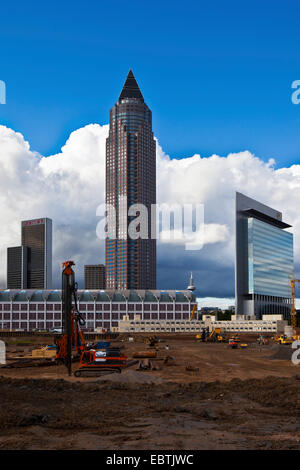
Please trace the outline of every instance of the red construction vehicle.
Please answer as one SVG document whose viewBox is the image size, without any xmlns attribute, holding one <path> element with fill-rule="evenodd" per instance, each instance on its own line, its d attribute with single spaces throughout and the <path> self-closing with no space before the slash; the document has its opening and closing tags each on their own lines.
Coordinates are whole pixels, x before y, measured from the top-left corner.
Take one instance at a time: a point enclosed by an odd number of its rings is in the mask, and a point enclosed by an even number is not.
<svg viewBox="0 0 300 470">
<path fill-rule="evenodd" d="M 126 367 L 127 363 L 127 356 L 122 354 L 119 348 L 109 348 L 105 350 L 95 350 L 93 349 L 85 351 L 81 355 L 79 368 L 73 373 L 76 377 L 100 375 L 107 373 L 116 372 L 121 373 L 122 368 Z"/>
<path fill-rule="evenodd" d="M 229 346 L 231 346 L 232 349 L 236 349 L 238 348 L 238 344 L 240 341 L 240 340 L 237 334 L 233 334 L 230 338 L 228 342 Z"/>
</svg>

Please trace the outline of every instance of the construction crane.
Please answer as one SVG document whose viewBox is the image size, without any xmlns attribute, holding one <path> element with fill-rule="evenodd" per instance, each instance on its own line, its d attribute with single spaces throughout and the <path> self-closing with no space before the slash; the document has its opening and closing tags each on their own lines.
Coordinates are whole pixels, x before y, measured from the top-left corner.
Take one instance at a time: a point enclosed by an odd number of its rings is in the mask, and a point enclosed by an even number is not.
<svg viewBox="0 0 300 470">
<path fill-rule="evenodd" d="M 191 310 L 190 321 L 191 321 L 193 320 L 195 313 L 197 309 L 197 305 L 195 304 L 193 307 L 192 312 Z"/>
<path fill-rule="evenodd" d="M 297 332 L 297 318 L 296 314 L 295 297 L 295 287 L 296 283 L 299 283 L 300 285 L 300 279 L 294 279 L 290 280 L 291 289 L 292 293 L 291 298 L 292 302 L 291 307 L 291 325 L 295 335 Z"/>
</svg>

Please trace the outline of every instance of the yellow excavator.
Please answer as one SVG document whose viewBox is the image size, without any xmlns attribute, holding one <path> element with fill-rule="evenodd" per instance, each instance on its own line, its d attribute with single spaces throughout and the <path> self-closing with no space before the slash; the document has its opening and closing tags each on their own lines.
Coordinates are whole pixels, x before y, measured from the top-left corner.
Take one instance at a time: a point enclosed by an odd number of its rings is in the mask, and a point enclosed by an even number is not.
<svg viewBox="0 0 300 470">
<path fill-rule="evenodd" d="M 288 345 L 292 344 L 293 340 L 292 338 L 288 338 L 285 334 L 281 334 L 281 335 L 274 337 L 274 341 L 279 344 L 284 345 Z"/>
<path fill-rule="evenodd" d="M 206 341 L 213 342 L 226 342 L 226 340 L 225 336 L 221 334 L 221 328 L 214 328 L 211 332 L 209 336 L 207 337 Z"/>
<path fill-rule="evenodd" d="M 203 333 L 199 334 L 196 335 L 196 340 L 201 340 L 207 342 L 226 342 L 226 338 L 221 333 L 221 328 L 213 328 L 211 332 L 209 334 L 208 328 L 206 331 L 204 336 Z"/>
</svg>

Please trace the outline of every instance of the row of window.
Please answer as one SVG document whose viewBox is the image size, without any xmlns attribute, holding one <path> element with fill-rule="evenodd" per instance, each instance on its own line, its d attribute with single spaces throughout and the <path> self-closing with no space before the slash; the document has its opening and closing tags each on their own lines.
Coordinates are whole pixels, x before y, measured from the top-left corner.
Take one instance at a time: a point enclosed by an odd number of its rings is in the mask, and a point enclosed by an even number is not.
<svg viewBox="0 0 300 470">
<path fill-rule="evenodd" d="M 134 311 L 138 312 L 147 311 L 158 311 L 158 305 L 159 307 L 159 311 L 173 311 L 175 307 L 175 311 L 189 311 L 190 309 L 189 304 L 183 304 L 163 303 L 164 304 L 145 303 L 144 306 L 141 304 L 128 304 L 128 311 Z M 15 312 L 22 311 L 46 311 L 61 311 L 61 304 L 13 304 L 8 303 L 4 304 L 0 304 L 0 311 L 11 311 Z M 79 305 L 79 311 L 94 311 L 94 307 L 98 311 L 110 311 L 108 310 L 117 311 L 126 311 L 126 304 L 119 304 L 113 303 L 110 307 L 110 303 L 106 303 L 100 304 L 88 303 L 90 304 L 83 304 Z"/>
<path fill-rule="evenodd" d="M 60 313 L 49 312 L 45 313 L 38 313 L 32 312 L 22 313 L 0 312 L 0 320 L 42 320 L 47 319 L 51 320 L 54 319 L 58 320 L 62 318 L 62 314 Z M 189 313 L 182 312 L 168 313 L 164 312 L 160 313 L 156 312 L 148 313 L 145 312 L 143 316 L 145 320 L 162 320 L 169 319 L 171 320 L 176 319 L 183 320 L 189 318 Z M 116 320 L 122 320 L 125 314 L 120 312 L 99 312 L 93 313 L 90 312 L 82 314 L 83 318 L 88 320 L 99 319 L 103 318 L 107 320 L 113 319 Z M 129 313 L 128 315 L 130 320 L 134 320 L 134 313 Z"/>
<path fill-rule="evenodd" d="M 10 322 L 0 321 L 0 329 L 12 329 L 14 330 L 23 329 L 26 331 L 30 331 L 35 329 L 48 330 L 52 328 L 61 328 L 61 321 L 40 321 L 20 322 L 16 321 Z M 104 328 L 108 330 L 112 327 L 118 328 L 118 322 L 114 321 L 113 322 L 103 321 L 98 321 L 94 322 L 88 322 L 82 330 L 85 331 L 93 331 L 97 328 Z"/>
</svg>

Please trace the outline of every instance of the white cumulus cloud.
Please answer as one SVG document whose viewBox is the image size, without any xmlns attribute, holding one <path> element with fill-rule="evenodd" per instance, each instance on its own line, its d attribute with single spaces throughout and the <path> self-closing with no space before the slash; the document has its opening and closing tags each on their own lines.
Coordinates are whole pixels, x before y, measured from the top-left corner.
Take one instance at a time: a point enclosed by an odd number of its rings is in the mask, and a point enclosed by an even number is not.
<svg viewBox="0 0 300 470">
<path fill-rule="evenodd" d="M 300 230 L 300 165 L 277 169 L 273 159 L 266 162 L 247 151 L 221 156 L 213 155 L 204 159 L 197 155 L 179 159 L 170 159 L 157 142 L 157 185 L 158 203 L 177 204 L 204 204 L 204 247 L 200 250 L 187 252 L 182 243 L 158 243 L 158 280 L 160 288 L 185 288 L 188 282 L 189 271 L 193 269 L 195 281 L 203 295 L 212 296 L 224 295 L 229 297 L 233 296 L 234 238 L 234 203 L 235 191 L 239 191 L 283 212 L 284 220 L 292 225 L 295 236 L 295 259 L 299 260 L 300 246 L 297 235 Z M 20 222 L 25 219 L 48 217 L 53 218 L 54 228 L 53 238 L 55 287 L 59 287 L 61 262 L 67 259 L 75 259 L 77 280 L 82 281 L 84 263 L 104 263 L 104 242 L 96 237 L 96 226 L 100 219 L 96 215 L 97 206 L 104 202 L 105 168 L 105 142 L 108 132 L 108 125 L 90 124 L 73 132 L 58 155 L 43 156 L 32 150 L 21 134 L 0 125 L 0 211 L 2 223 L 0 233 L 0 288 L 6 288 L 6 247 L 20 245 Z"/>
</svg>

